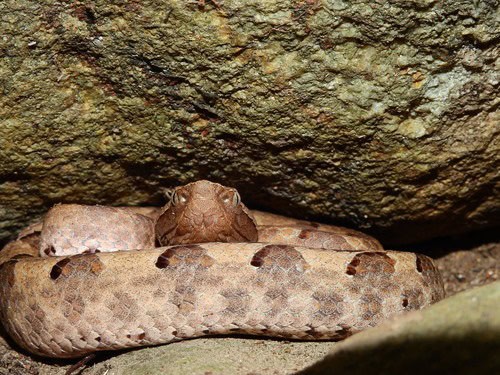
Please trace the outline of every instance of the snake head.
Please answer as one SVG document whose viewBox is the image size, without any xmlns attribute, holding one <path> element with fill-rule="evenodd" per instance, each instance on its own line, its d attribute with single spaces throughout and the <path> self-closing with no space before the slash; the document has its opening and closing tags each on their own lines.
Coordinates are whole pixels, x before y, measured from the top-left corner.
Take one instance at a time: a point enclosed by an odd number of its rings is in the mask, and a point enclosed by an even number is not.
<svg viewBox="0 0 500 375">
<path fill-rule="evenodd" d="M 205 180 L 200 180 L 174 189 L 171 193 L 169 202 L 164 206 L 156 224 L 156 235 L 161 245 L 212 242 L 238 242 L 257 241 L 258 237 L 256 223 L 250 212 L 242 202 L 239 194 L 235 189 Z"/>
</svg>

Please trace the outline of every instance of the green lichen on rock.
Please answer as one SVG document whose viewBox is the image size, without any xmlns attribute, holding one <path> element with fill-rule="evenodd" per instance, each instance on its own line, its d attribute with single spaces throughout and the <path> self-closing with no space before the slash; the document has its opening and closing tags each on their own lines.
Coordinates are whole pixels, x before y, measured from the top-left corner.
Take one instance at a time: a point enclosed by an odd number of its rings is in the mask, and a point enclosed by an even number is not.
<svg viewBox="0 0 500 375">
<path fill-rule="evenodd" d="M 245 201 L 254 206 L 302 217 L 320 218 L 369 230 L 388 242 L 406 242 L 498 224 L 498 206 L 499 92 L 498 40 L 500 33 L 496 2 L 444 1 L 275 1 L 226 0 L 220 5 L 172 0 L 161 2 L 76 1 L 71 2 L 12 0 L 0 3 L 0 91 L 0 239 L 5 239 L 56 201 L 134 205 L 161 202 L 163 188 L 205 177 L 239 188 Z"/>
</svg>

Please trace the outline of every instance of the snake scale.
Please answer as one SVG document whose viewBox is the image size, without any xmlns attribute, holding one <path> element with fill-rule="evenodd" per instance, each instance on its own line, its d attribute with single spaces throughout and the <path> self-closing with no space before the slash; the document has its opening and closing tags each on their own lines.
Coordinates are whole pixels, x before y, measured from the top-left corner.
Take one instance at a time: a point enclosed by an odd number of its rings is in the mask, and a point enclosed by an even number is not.
<svg viewBox="0 0 500 375">
<path fill-rule="evenodd" d="M 307 340 L 342 339 L 398 314 L 422 308 L 444 297 L 443 282 L 431 258 L 419 254 L 384 250 L 378 241 L 364 234 L 349 229 L 297 220 L 246 209 L 236 190 L 208 181 L 198 181 L 175 189 L 166 206 L 161 209 L 68 205 L 56 205 L 48 212 L 43 221 L 26 229 L 0 252 L 0 317 L 6 331 L 23 348 L 36 355 L 60 358 L 81 357 L 93 352 L 160 344 L 209 335 L 244 334 Z"/>
</svg>

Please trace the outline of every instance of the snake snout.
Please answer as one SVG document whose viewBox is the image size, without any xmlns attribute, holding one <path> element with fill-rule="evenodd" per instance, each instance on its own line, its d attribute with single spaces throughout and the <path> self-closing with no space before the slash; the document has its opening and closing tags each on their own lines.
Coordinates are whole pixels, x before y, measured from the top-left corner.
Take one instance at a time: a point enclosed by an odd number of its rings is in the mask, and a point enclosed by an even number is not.
<svg viewBox="0 0 500 375">
<path fill-rule="evenodd" d="M 220 219 L 218 215 L 216 215 L 211 212 L 205 212 L 203 215 L 203 226 L 207 228 L 211 228 L 215 227 L 220 223 Z"/>
</svg>

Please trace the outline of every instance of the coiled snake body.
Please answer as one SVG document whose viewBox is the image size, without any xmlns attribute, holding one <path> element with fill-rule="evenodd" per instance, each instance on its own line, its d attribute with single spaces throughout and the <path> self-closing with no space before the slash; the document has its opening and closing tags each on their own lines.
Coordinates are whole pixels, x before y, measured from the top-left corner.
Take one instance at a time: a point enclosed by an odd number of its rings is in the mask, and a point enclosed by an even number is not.
<svg viewBox="0 0 500 375">
<path fill-rule="evenodd" d="M 0 317 L 7 332 L 23 348 L 37 355 L 52 357 L 80 357 L 92 352 L 166 343 L 205 335 L 244 334 L 311 340 L 341 339 L 403 312 L 422 308 L 442 298 L 444 294 L 441 278 L 431 259 L 415 253 L 387 251 L 372 237 L 348 229 L 305 222 L 259 212 L 251 212 L 242 204 L 236 190 L 206 181 L 199 181 L 175 189 L 168 204 L 158 212 L 153 209 L 131 209 L 96 206 L 57 205 L 47 213 L 43 224 L 30 227 L 0 252 Z M 155 238 L 162 247 L 154 248 Z"/>
</svg>

